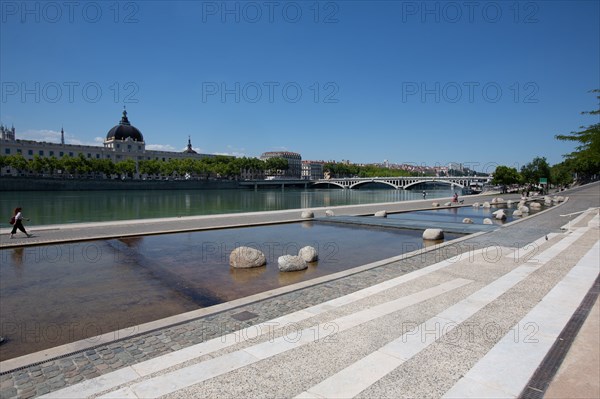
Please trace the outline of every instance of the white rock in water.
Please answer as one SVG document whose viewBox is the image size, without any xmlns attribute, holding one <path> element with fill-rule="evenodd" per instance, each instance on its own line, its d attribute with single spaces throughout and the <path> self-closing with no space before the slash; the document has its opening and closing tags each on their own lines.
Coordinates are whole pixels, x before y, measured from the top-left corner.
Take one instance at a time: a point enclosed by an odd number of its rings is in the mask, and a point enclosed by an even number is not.
<svg viewBox="0 0 600 399">
<path fill-rule="evenodd" d="M 329 217 L 331 216 L 335 216 L 335 213 L 331 210 L 326 210 L 325 215 Z"/>
<path fill-rule="evenodd" d="M 263 252 L 254 248 L 242 246 L 233 250 L 230 254 L 230 266 L 237 268 L 250 268 L 264 266 L 266 263 L 266 258 Z"/>
<path fill-rule="evenodd" d="M 387 216 L 387 212 L 384 210 L 380 211 L 375 212 L 374 216 L 377 217 L 381 217 L 386 218 Z"/>
<path fill-rule="evenodd" d="M 514 216 L 512 217 L 519 217 L 523 216 L 523 213 L 519 210 L 515 210 L 512 215 Z"/>
<path fill-rule="evenodd" d="M 299 252 L 298 256 L 299 256 L 306 262 L 314 262 L 318 260 L 318 255 L 317 251 L 314 247 L 310 246 L 305 246 L 299 250 Z"/>
<path fill-rule="evenodd" d="M 542 205 L 536 202 L 533 202 L 529 204 L 530 208 L 530 209 L 537 210 L 541 209 L 542 207 Z"/>
<path fill-rule="evenodd" d="M 462 222 L 462 223 L 469 224 L 473 224 L 473 220 L 470 218 L 464 218 Z"/>
<path fill-rule="evenodd" d="M 483 208 L 489 208 L 491 207 L 490 203 L 486 201 L 486 202 L 483 203 Z"/>
<path fill-rule="evenodd" d="M 443 206 L 448 206 L 446 207 L 451 206 L 452 206 L 452 203 L 451 202 L 447 202 L 443 204 L 445 205 Z"/>
<path fill-rule="evenodd" d="M 280 271 L 284 272 L 288 272 L 304 270 L 308 268 L 307 263 L 299 256 L 288 255 L 284 255 L 278 258 L 278 266 Z"/>
<path fill-rule="evenodd" d="M 433 207 L 438 207 L 441 205 L 437 202 L 434 202 L 430 205 Z"/>
<path fill-rule="evenodd" d="M 519 210 L 523 213 L 529 213 L 529 208 L 526 206 L 521 206 L 517 209 Z"/>
<path fill-rule="evenodd" d="M 506 220 L 506 215 L 504 211 L 505 210 L 500 210 L 493 213 L 496 219 L 499 220 Z"/>
<path fill-rule="evenodd" d="M 492 220 L 490 218 L 486 218 L 483 220 L 483 224 L 489 225 L 493 224 Z"/>
<path fill-rule="evenodd" d="M 506 203 L 507 206 L 510 207 L 513 205 L 514 201 L 512 200 L 508 200 Z"/>
<path fill-rule="evenodd" d="M 433 229 L 426 229 L 423 233 L 423 239 L 426 240 L 440 240 L 444 238 L 444 235 L 443 230 L 439 229 L 431 228 Z"/>
<path fill-rule="evenodd" d="M 314 218 L 314 213 L 311 211 L 303 211 L 301 214 L 301 218 L 306 219 Z"/>
<path fill-rule="evenodd" d="M 475 208 L 480 206 L 479 202 L 476 202 L 472 204 L 472 208 L 473 206 Z"/>
</svg>

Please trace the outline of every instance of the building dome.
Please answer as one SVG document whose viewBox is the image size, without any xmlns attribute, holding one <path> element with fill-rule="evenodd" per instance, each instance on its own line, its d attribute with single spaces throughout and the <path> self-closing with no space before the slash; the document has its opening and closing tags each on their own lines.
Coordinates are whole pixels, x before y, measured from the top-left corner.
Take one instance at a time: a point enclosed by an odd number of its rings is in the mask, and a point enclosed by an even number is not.
<svg viewBox="0 0 600 399">
<path fill-rule="evenodd" d="M 188 142 L 186 150 L 182 151 L 185 153 L 192 154 L 196 154 L 198 153 L 194 150 L 193 150 L 191 142 L 191 137 L 188 137 Z"/>
<path fill-rule="evenodd" d="M 123 115 L 119 124 L 110 129 L 106 137 L 106 141 L 117 140 L 123 140 L 130 139 L 134 141 L 142 142 L 144 141 L 142 133 L 135 127 L 131 125 L 128 119 L 126 110 L 124 110 Z"/>
</svg>

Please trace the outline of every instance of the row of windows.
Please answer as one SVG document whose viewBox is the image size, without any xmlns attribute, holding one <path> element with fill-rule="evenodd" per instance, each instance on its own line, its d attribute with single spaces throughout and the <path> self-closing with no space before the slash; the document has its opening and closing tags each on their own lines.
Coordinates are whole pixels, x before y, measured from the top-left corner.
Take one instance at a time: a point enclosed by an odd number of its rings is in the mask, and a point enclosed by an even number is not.
<svg viewBox="0 0 600 399">
<path fill-rule="evenodd" d="M 4 151 L 6 155 L 10 155 L 11 153 L 11 149 L 6 147 Z M 50 150 L 50 152 L 49 150 L 47 155 L 51 157 L 56 155 L 54 151 Z M 45 154 L 44 150 L 39 150 L 38 153 L 39 156 L 44 156 Z M 29 149 L 27 152 L 30 156 L 34 155 L 34 150 Z M 22 154 L 22 149 L 19 148 L 15 150 L 17 154 Z M 59 154 L 60 157 L 62 157 L 66 154 L 62 151 L 60 151 Z M 68 155 L 72 157 L 74 156 L 74 152 L 69 152 Z M 92 154 L 88 153 L 87 156 L 88 158 L 92 158 Z M 100 154 L 95 154 L 96 158 L 100 158 Z M 111 156 L 106 156 L 109 157 Z"/>
<path fill-rule="evenodd" d="M 11 149 L 6 147 L 4 152 L 7 156 L 11 154 Z M 48 151 L 48 157 L 56 156 L 54 151 Z M 30 149 L 26 152 L 31 156 L 34 156 L 34 151 Z M 45 156 L 44 150 L 39 150 L 38 153 L 39 156 Z M 22 149 L 18 148 L 16 150 L 16 154 L 22 154 Z M 167 161 L 166 157 L 159 158 L 157 157 L 154 159 L 158 160 Z M 59 157 L 62 157 L 66 154 L 62 151 L 59 152 Z M 98 154 L 95 154 L 96 159 L 100 159 L 102 155 Z M 116 155 L 116 159 L 123 159 L 122 155 Z M 69 152 L 68 155 L 71 157 L 75 156 L 73 152 Z M 111 155 L 107 153 L 106 158 L 111 160 Z M 92 158 L 92 154 L 88 153 L 86 158 Z M 142 156 L 138 156 L 137 159 L 142 160 L 145 158 Z M 147 157 L 146 160 L 151 160 L 151 157 Z"/>
<path fill-rule="evenodd" d="M 11 149 L 6 147 L 4 152 L 7 156 L 11 154 Z M 49 156 L 55 156 L 55 152 L 51 150 L 47 152 Z M 34 150 L 30 149 L 27 151 L 29 156 L 30 155 L 34 155 Z M 37 155 L 44 156 L 44 150 L 39 150 Z M 61 150 L 58 155 L 62 157 L 65 153 Z M 16 153 L 22 153 L 22 149 L 16 149 Z M 87 156 L 88 158 L 92 158 L 92 154 L 88 153 Z M 98 159 L 100 158 L 100 154 L 95 154 Z M 73 156 L 73 152 L 69 152 L 69 156 Z M 129 144 L 128 149 L 131 149 L 131 146 Z M 110 155 L 107 155 L 107 158 L 110 158 Z M 117 145 L 117 148 L 119 148 L 119 145 Z M 141 147 L 137 148 L 141 150 Z"/>
</svg>

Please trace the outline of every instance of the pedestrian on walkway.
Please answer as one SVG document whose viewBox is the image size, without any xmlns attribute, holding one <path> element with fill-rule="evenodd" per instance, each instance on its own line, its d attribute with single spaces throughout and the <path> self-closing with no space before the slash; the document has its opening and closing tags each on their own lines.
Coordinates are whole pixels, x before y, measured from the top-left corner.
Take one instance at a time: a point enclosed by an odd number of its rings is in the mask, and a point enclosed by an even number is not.
<svg viewBox="0 0 600 399">
<path fill-rule="evenodd" d="M 424 190 L 422 194 L 423 195 L 423 199 L 426 199 L 427 194 Z"/>
<path fill-rule="evenodd" d="M 11 240 L 12 239 L 16 233 L 18 228 L 21 232 L 22 232 L 28 237 L 29 237 L 33 236 L 27 232 L 24 227 L 22 222 L 23 220 L 22 209 L 21 207 L 17 207 L 14 211 L 14 215 L 12 219 L 11 220 L 12 225 L 13 223 L 13 227 L 10 236 Z M 28 219 L 24 219 L 28 221 L 30 220 Z"/>
</svg>

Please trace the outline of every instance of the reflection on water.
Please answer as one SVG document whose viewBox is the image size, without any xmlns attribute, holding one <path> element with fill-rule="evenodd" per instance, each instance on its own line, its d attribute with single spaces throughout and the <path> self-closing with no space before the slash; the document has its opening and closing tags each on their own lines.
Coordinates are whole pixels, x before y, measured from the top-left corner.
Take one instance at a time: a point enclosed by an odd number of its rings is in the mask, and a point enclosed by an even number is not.
<svg viewBox="0 0 600 399">
<path fill-rule="evenodd" d="M 31 219 L 31 225 L 40 225 L 119 220 L 201 215 L 308 208 L 422 199 L 421 191 L 384 189 L 373 190 L 315 189 L 287 189 L 250 191 L 243 189 L 217 190 L 139 190 L 123 191 L 117 190 L 95 191 L 3 192 L 0 198 L 0 214 L 9 215 L 16 206 L 22 207 L 27 217 Z M 428 190 L 428 198 L 449 197 L 454 191 L 449 189 Z M 0 225 L 8 227 L 7 221 L 0 221 Z"/>
<path fill-rule="evenodd" d="M 421 231 L 322 225 L 315 222 L 207 231 L 2 250 L 0 270 L 0 334 L 8 339 L 0 348 L 0 358 L 6 359 L 54 346 L 235 299 L 357 266 L 421 248 L 422 244 Z M 278 272 L 277 258 L 285 254 L 297 254 L 299 249 L 307 245 L 315 246 L 319 253 L 319 261 L 310 264 L 307 270 L 288 273 Z M 232 269 L 229 265 L 229 253 L 242 244 L 264 251 L 268 262 L 265 267 L 250 269 Z M 456 235 L 446 234 L 446 240 L 454 239 Z"/>
<path fill-rule="evenodd" d="M 504 206 L 488 208 L 478 207 L 476 208 L 469 206 L 448 208 L 442 209 L 392 214 L 388 214 L 389 218 L 403 219 L 406 220 L 434 221 L 461 223 L 464 218 L 471 218 L 475 224 L 482 224 L 485 218 L 490 218 L 494 224 L 505 224 L 523 217 L 512 217 L 513 213 L 516 208 L 516 204 L 511 207 Z M 492 213 L 500 209 L 505 209 L 506 220 L 496 220 Z M 529 214 L 532 215 L 547 208 L 543 206 L 540 210 L 536 210 L 530 209 Z"/>
</svg>

